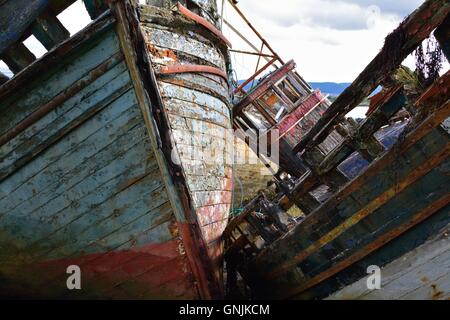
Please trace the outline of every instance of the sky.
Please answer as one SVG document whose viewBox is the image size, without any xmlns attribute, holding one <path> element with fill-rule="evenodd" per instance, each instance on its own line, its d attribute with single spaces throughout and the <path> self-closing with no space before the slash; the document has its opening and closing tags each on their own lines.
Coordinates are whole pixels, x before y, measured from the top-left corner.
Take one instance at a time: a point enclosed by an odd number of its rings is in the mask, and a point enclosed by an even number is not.
<svg viewBox="0 0 450 320">
<path fill-rule="evenodd" d="M 385 37 L 409 14 L 425 0 L 239 0 L 239 6 L 279 55 L 286 60 L 295 59 L 299 73 L 309 82 L 352 82 L 382 47 Z M 58 17 L 72 34 L 84 27 L 90 20 L 81 1 L 78 1 Z M 254 73 L 256 65 L 256 58 L 235 54 L 233 60 L 238 78 L 242 79 Z M 241 31 L 259 48 L 260 44 L 229 6 L 224 8 L 224 17 Z M 225 27 L 223 32 L 231 41 L 236 49 L 249 50 L 248 46 L 239 39 L 232 31 Z M 46 51 L 35 38 L 30 38 L 24 44 L 39 57 Z M 409 57 L 405 63 L 410 67 L 414 66 L 413 58 Z M 0 63 L 0 69 L 6 65 Z"/>
</svg>

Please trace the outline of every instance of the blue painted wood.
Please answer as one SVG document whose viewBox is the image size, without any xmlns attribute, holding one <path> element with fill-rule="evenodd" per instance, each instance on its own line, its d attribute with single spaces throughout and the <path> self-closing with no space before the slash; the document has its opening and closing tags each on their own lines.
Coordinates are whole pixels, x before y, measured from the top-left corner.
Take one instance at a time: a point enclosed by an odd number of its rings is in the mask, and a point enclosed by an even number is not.
<svg viewBox="0 0 450 320">
<path fill-rule="evenodd" d="M 104 0 L 83 0 L 83 1 L 88 12 L 92 20 L 96 19 L 98 16 L 108 8 L 107 2 Z"/>
<path fill-rule="evenodd" d="M 45 139 L 45 137 L 50 136 L 49 132 L 53 133 L 67 123 L 67 113 L 72 112 L 81 113 L 82 108 L 78 107 L 81 103 L 89 103 L 89 100 L 101 100 L 108 96 L 111 91 L 107 85 L 113 81 L 119 76 L 126 71 L 126 66 L 124 62 L 120 62 L 118 65 L 114 66 L 92 84 L 82 90 L 76 95 L 65 102 L 56 110 L 54 110 L 49 113 L 38 122 L 29 127 L 16 137 L 1 147 L 0 154 L 5 157 L 1 158 L 3 168 L 3 161 L 9 157 L 12 157 L 11 152 L 18 148 L 24 148 L 30 144 L 34 144 Z"/>
<path fill-rule="evenodd" d="M 2 134 L 14 126 L 27 116 L 46 103 L 103 62 L 108 58 L 119 52 L 119 46 L 117 37 L 112 29 L 100 39 L 96 39 L 88 44 L 78 52 L 78 56 L 69 55 L 62 60 L 59 66 L 55 66 L 50 72 L 44 74 L 41 78 L 34 81 L 31 86 L 17 91 L 6 99 L 0 101 L 0 134 Z"/>
</svg>

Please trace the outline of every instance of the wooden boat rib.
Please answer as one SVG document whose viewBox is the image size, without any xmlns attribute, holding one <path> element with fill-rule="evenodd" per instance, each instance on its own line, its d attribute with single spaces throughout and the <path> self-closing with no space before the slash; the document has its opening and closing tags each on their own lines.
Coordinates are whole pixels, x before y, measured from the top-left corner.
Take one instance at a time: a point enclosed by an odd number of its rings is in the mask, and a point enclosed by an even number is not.
<svg viewBox="0 0 450 320">
<path fill-rule="evenodd" d="M 189 58 L 195 59 L 197 64 L 214 67 L 226 73 L 226 46 L 217 47 L 210 41 L 198 51 L 169 42 L 167 37 L 157 37 L 157 32 L 189 41 L 217 37 L 211 31 L 165 8 L 154 9 L 186 27 L 182 33 L 150 22 L 145 8 L 138 9 L 133 1 L 112 2 L 109 7 L 102 1 L 84 1 L 94 22 L 72 38 L 57 43 L 42 59 L 18 61 L 17 75 L 0 87 L 0 159 L 0 295 L 14 297 L 67 298 L 209 298 L 222 296 L 221 273 L 221 243 L 219 237 L 226 223 L 231 196 L 231 168 L 223 162 L 213 167 L 204 168 L 202 163 L 193 163 L 183 152 L 183 142 L 197 139 L 190 127 L 196 124 L 202 130 L 211 128 L 224 129 L 230 127 L 227 84 L 221 77 L 207 72 L 157 75 L 154 71 L 161 63 L 157 54 L 166 46 L 179 46 L 172 49 L 179 62 Z M 66 268 L 71 265 L 79 266 L 82 273 L 82 290 L 68 290 Z M 20 38 L 0 49 L 3 57 L 15 47 L 20 43 Z M 26 26 L 34 24 L 35 16 L 26 16 L 24 32 L 34 32 Z M 58 1 L 42 1 L 45 11 Z M 16 1 L 16 10 L 26 8 Z M 211 138 L 204 132 L 201 142 Z M 143 21 L 145 33 L 141 29 L 139 15 Z M 188 39 L 184 34 L 188 29 L 191 35 Z M 13 0 L 1 4 L 11 5 Z M 74 1 L 65 1 L 66 6 Z M 173 150 L 179 153 L 175 158 Z"/>
<path fill-rule="evenodd" d="M 290 181 L 277 181 L 280 190 L 271 202 L 263 195 L 258 195 L 245 207 L 242 214 L 231 221 L 225 232 L 229 287 L 231 295 L 238 294 L 236 272 L 240 273 L 251 292 L 250 296 L 258 298 L 295 299 L 318 299 L 333 294 L 330 299 L 363 298 L 387 298 L 448 299 L 450 290 L 449 275 L 449 251 L 448 228 L 450 221 L 449 165 L 450 139 L 448 128 L 450 73 L 446 73 L 437 80 L 418 98 L 408 97 L 403 86 L 398 84 L 386 89 L 365 120 L 361 124 L 349 123 L 345 116 L 379 85 L 381 81 L 388 79 L 401 63 L 433 31 L 448 61 L 450 6 L 449 1 L 429 0 L 413 13 L 388 37 L 382 50 L 344 93 L 333 102 L 307 131 L 300 131 L 295 145 L 284 145 L 279 153 L 297 156 L 303 165 L 298 171 L 306 170 L 298 177 L 294 170 L 280 161 L 281 170 L 295 175 Z M 409 111 L 411 118 L 394 144 L 388 140 L 381 145 L 380 134 L 397 115 L 404 108 Z M 386 267 L 389 277 L 383 278 L 382 283 L 386 288 L 373 293 L 366 286 L 367 267 L 373 266 Z M 286 211 L 295 206 L 304 209 L 307 218 L 292 223 L 288 223 Z M 318 147 L 336 130 L 342 138 L 327 154 Z M 356 154 L 368 163 L 348 177 L 345 172 L 354 165 Z M 331 191 L 322 201 L 313 196 L 318 186 L 328 186 Z M 239 114 L 242 103 L 235 105 L 236 120 L 253 124 Z M 274 128 L 278 125 L 266 110 L 256 110 L 273 122 Z M 430 275 L 430 279 L 421 277 L 417 272 Z M 254 92 L 265 92 L 261 88 L 255 87 Z M 415 261 L 421 256 L 420 265 Z"/>
</svg>

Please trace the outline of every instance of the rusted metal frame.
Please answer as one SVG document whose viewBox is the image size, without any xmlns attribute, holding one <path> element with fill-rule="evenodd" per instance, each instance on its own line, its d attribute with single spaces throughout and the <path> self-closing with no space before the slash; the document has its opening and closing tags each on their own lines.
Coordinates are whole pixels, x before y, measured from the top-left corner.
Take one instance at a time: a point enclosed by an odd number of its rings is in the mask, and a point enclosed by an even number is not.
<svg viewBox="0 0 450 320">
<path fill-rule="evenodd" d="M 295 68 L 295 63 L 292 59 L 287 63 L 279 68 L 269 75 L 251 92 L 242 100 L 234 106 L 233 111 L 235 115 L 240 113 L 239 112 L 243 109 L 257 99 L 262 95 L 272 86 L 280 80 L 287 74 Z"/>
<path fill-rule="evenodd" d="M 429 117 L 412 132 L 406 136 L 402 142 L 393 148 L 379 160 L 375 162 L 372 166 L 368 167 L 365 172 L 353 180 L 348 186 L 331 197 L 328 201 L 333 201 L 337 204 L 339 199 L 343 199 L 349 196 L 357 189 L 367 181 L 368 177 L 372 177 L 392 163 L 402 154 L 418 141 L 428 134 L 444 120 L 450 115 L 450 101 L 447 101 L 428 116 Z M 422 176 L 431 170 L 437 165 L 446 159 L 450 154 L 450 142 L 445 148 L 436 154 L 430 159 L 415 170 L 410 175 L 375 199 L 355 215 L 347 222 L 343 224 L 346 229 L 372 212 Z M 295 266 L 301 261 L 307 257 L 312 250 L 322 246 L 330 239 L 330 236 L 324 236 L 322 240 L 312 244 L 308 250 L 304 250 L 282 265 L 269 272 L 267 277 L 274 277 L 286 271 Z M 334 237 L 344 229 L 341 228 L 334 231 Z"/>
<path fill-rule="evenodd" d="M 19 42 L 12 45 L 1 55 L 1 59 L 5 62 L 9 69 L 15 74 L 19 73 L 20 71 L 24 69 L 29 65 L 33 63 L 36 59 L 35 55 L 34 55 L 23 43 Z"/>
<path fill-rule="evenodd" d="M 242 54 L 258 56 L 264 58 L 270 58 L 272 59 L 276 57 L 274 56 L 269 54 L 265 54 L 260 52 L 251 52 L 247 51 L 239 50 L 230 49 L 229 51 L 234 53 L 238 53 Z M 268 61 L 270 61 L 269 59 Z"/>
<path fill-rule="evenodd" d="M 163 66 L 159 69 L 159 73 L 167 75 L 169 74 L 190 73 L 207 73 L 216 75 L 222 77 L 228 84 L 228 78 L 226 73 L 220 69 L 215 67 L 207 66 L 203 65 L 185 64 L 183 65 L 179 64 L 177 65 L 173 65 Z"/>
<path fill-rule="evenodd" d="M 264 44 L 271 52 L 280 62 L 282 64 L 284 64 L 283 60 L 279 57 L 277 53 L 274 51 L 270 45 L 262 36 L 242 12 L 232 0 L 228 0 L 231 5 L 235 10 L 238 14 L 250 28 L 255 34 Z"/>
<path fill-rule="evenodd" d="M 20 92 L 20 88 L 26 83 L 33 80 L 41 75 L 47 70 L 49 65 L 53 65 L 59 62 L 69 52 L 81 46 L 87 40 L 95 35 L 99 35 L 110 27 L 114 21 L 114 18 L 107 12 L 106 12 L 90 25 L 83 30 L 54 48 L 41 58 L 37 60 L 9 81 L 0 87 L 0 99 L 4 99 L 5 97 L 13 92 Z"/>
<path fill-rule="evenodd" d="M 234 93 L 237 93 L 241 91 L 244 92 L 244 90 L 243 90 L 247 84 L 248 84 L 254 79 L 258 76 L 268 68 L 273 65 L 277 60 L 278 62 L 278 58 L 274 58 L 271 60 L 259 70 L 249 78 L 237 88 L 235 89 Z"/>
<path fill-rule="evenodd" d="M 232 48 L 232 44 L 230 42 L 217 28 L 204 18 L 196 14 L 185 7 L 179 2 L 178 1 L 177 7 L 180 13 L 186 17 L 194 21 L 200 25 L 201 25 L 217 36 L 220 39 L 230 48 Z"/>
<path fill-rule="evenodd" d="M 343 116 L 360 104 L 362 100 L 375 90 L 380 82 L 400 65 L 403 61 L 431 32 L 431 31 L 442 23 L 450 11 L 450 3 L 446 0 L 428 0 L 417 10 L 404 21 L 400 25 L 397 29 L 386 38 L 384 46 L 380 52 L 346 90 L 342 93 L 304 137 L 294 148 L 294 153 L 299 153 L 307 147 L 319 144 L 327 137 L 337 119 Z"/>
<path fill-rule="evenodd" d="M 19 123 L 13 128 L 1 136 L 0 137 L 0 147 L 16 137 L 22 132 L 35 123 L 62 104 L 62 103 L 70 98 L 92 83 L 110 69 L 110 67 L 123 58 L 122 53 L 117 53 L 87 74 L 68 88 L 54 97 L 47 103 L 41 106 L 34 112 Z"/>
<path fill-rule="evenodd" d="M 195 214 L 195 209 L 187 185 L 186 179 L 182 172 L 182 167 L 172 162 L 172 144 L 170 134 L 170 127 L 167 115 L 165 111 L 161 96 L 144 36 L 140 26 L 135 7 L 128 0 L 114 2 L 109 4 L 118 20 L 118 33 L 125 56 L 135 88 L 138 101 L 140 105 L 156 158 L 158 162 L 179 227 L 180 235 L 183 240 L 184 248 L 196 282 L 201 298 L 205 299 L 212 298 L 218 298 L 222 296 L 221 286 L 214 278 L 214 268 L 207 254 L 207 246 L 204 240 Z"/>
</svg>

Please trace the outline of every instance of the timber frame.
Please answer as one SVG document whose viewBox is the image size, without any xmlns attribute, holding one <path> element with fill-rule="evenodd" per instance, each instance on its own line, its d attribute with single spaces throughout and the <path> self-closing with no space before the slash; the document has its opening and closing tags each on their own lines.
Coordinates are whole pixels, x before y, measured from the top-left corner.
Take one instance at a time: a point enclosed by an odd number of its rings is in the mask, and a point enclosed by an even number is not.
<svg viewBox="0 0 450 320">
<path fill-rule="evenodd" d="M 323 295 L 332 277 L 398 238 L 412 228 L 419 225 L 434 214 L 447 210 L 450 199 L 450 194 L 436 187 L 437 193 L 444 192 L 441 197 L 422 210 L 411 215 L 407 221 L 390 230 L 383 226 L 377 226 L 385 232 L 365 247 L 355 247 L 352 255 L 345 247 L 332 250 L 337 262 L 325 268 L 327 252 L 331 243 L 343 235 L 350 237 L 353 229 L 361 225 L 367 233 L 380 221 L 364 224 L 365 219 L 407 190 L 426 175 L 447 162 L 450 154 L 448 133 L 439 127 L 450 115 L 449 103 L 450 73 L 446 73 L 431 86 L 415 101 L 409 101 L 402 85 L 390 86 L 365 120 L 361 123 L 345 119 L 346 115 L 395 71 L 406 57 L 412 52 L 436 29 L 435 34 L 448 60 L 450 37 L 448 30 L 450 3 L 444 0 L 428 0 L 414 12 L 392 33 L 387 37 L 383 49 L 357 78 L 329 107 L 315 124 L 290 151 L 292 156 L 298 156 L 308 168 L 302 176 L 287 181 L 277 180 L 279 192 L 272 201 L 273 210 L 264 210 L 264 197 L 258 195 L 244 209 L 243 214 L 231 221 L 224 235 L 227 247 L 226 258 L 232 268 L 229 273 L 240 272 L 256 297 L 291 298 L 309 298 Z M 371 200 L 363 206 L 354 194 L 364 187 L 367 182 L 395 165 L 401 165 L 402 158 L 424 139 L 429 139 L 430 135 L 438 135 L 443 147 L 393 186 L 373 194 Z M 405 130 L 392 148 L 386 148 L 374 136 L 381 128 L 390 124 L 405 107 L 414 111 Z M 338 169 L 355 151 L 370 165 L 355 178 L 351 180 Z M 280 229 L 279 220 L 294 204 L 302 209 L 307 217 L 294 222 L 287 222 Z M 333 150 L 325 154 L 317 148 L 336 130 L 343 138 Z M 325 201 L 321 202 L 311 194 L 321 184 L 328 185 L 332 192 Z M 356 209 L 352 212 L 341 213 L 343 204 L 352 200 Z M 245 101 L 252 98 L 251 94 L 235 107 L 238 113 Z M 257 86 L 255 96 L 262 94 Z M 229 289 L 236 288 L 235 284 L 229 283 Z M 259 212 L 263 212 L 266 217 L 262 219 Z M 310 295 L 315 289 L 317 295 Z"/>
</svg>

